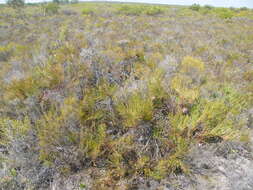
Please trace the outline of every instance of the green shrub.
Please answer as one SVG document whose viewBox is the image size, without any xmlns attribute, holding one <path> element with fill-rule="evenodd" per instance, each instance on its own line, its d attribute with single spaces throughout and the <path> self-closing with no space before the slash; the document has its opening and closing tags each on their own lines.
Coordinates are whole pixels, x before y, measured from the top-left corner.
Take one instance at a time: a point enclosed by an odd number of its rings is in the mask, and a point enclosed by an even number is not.
<svg viewBox="0 0 253 190">
<path fill-rule="evenodd" d="M 23 0 L 7 0 L 7 5 L 8 5 L 13 8 L 16 9 L 24 7 L 25 3 L 25 1 Z"/>
<path fill-rule="evenodd" d="M 173 115 L 169 116 L 171 123 L 176 132 L 182 135 L 185 134 L 190 135 L 187 137 L 196 138 L 202 140 L 206 140 L 210 137 L 217 136 L 227 140 L 232 139 L 239 139 L 241 133 L 239 132 L 240 128 L 239 123 L 237 119 L 237 115 L 241 112 L 244 106 L 246 106 L 247 99 L 248 97 L 240 94 L 232 89 L 228 89 L 228 92 L 225 89 L 223 97 L 217 98 L 211 101 L 204 99 L 199 99 L 193 107 L 192 107 L 189 115 L 184 115 L 180 113 Z"/>
<path fill-rule="evenodd" d="M 60 0 L 53 0 L 52 2 L 56 4 L 60 4 Z"/>
<path fill-rule="evenodd" d="M 194 11 L 196 11 L 202 14 L 212 14 L 216 15 L 221 18 L 224 19 L 229 19 L 235 16 L 236 14 L 236 9 L 226 8 L 216 8 L 209 5 L 204 5 L 206 6 L 202 7 L 201 6 L 197 4 L 194 4 L 188 8 Z"/>
<path fill-rule="evenodd" d="M 190 56 L 184 58 L 180 66 L 179 67 L 179 72 L 172 78 L 171 83 L 171 88 L 176 92 L 181 103 L 186 104 L 192 104 L 199 97 L 200 93 L 200 86 L 203 80 L 205 68 L 205 66 L 203 62 Z"/>
<path fill-rule="evenodd" d="M 140 68 L 138 69 L 143 71 L 142 75 L 143 79 L 147 82 L 147 88 L 145 92 L 135 91 L 131 93 L 125 100 L 116 101 L 116 109 L 124 120 L 123 122 L 126 127 L 133 127 L 137 125 L 143 121 L 148 121 L 152 120 L 153 114 L 154 109 L 159 107 L 164 103 L 162 102 L 170 97 L 169 96 L 164 87 L 162 83 L 164 78 L 164 74 L 163 70 L 154 67 L 152 71 L 142 67 L 142 69 Z M 137 71 L 140 72 L 142 71 Z"/>
<path fill-rule="evenodd" d="M 158 6 L 146 5 L 125 5 L 121 6 L 118 10 L 119 15 L 120 14 L 131 15 L 139 15 L 143 14 L 150 15 L 156 15 L 160 14 L 164 12 L 164 8 L 163 10 L 162 8 Z"/>
<path fill-rule="evenodd" d="M 216 8 L 213 10 L 214 14 L 215 14 L 219 17 L 223 19 L 228 19 L 232 18 L 235 14 L 235 13 L 234 11 L 227 8 Z"/>
<path fill-rule="evenodd" d="M 22 120 L 15 120 L 5 117 L 7 118 L 0 118 L 0 134 L 1 138 L 0 141 L 0 145 L 5 146 L 7 146 L 12 143 L 11 142 L 16 140 L 19 139 L 24 139 L 28 132 L 32 127 L 28 117 L 27 117 Z"/>
<path fill-rule="evenodd" d="M 188 173 L 189 169 L 188 168 L 184 162 L 183 159 L 189 150 L 190 141 L 186 138 L 181 135 L 175 136 L 178 135 L 174 133 L 170 135 L 170 139 L 169 143 L 171 144 L 173 148 L 170 155 L 167 156 L 163 158 L 156 162 L 156 165 L 152 168 L 147 169 L 145 172 L 146 175 L 153 178 L 153 179 L 160 180 L 164 178 L 169 174 L 175 172 L 173 173 L 181 172 Z"/>
<path fill-rule="evenodd" d="M 106 136 L 106 126 L 105 124 L 101 124 L 101 125 L 91 127 L 89 130 L 83 130 L 81 133 L 80 139 L 81 139 L 79 147 L 84 154 L 84 156 L 89 157 L 94 160 L 95 159 L 100 155 L 102 146 L 103 145 L 105 144 Z"/>
<path fill-rule="evenodd" d="M 118 11 L 120 14 L 131 15 L 138 15 L 142 14 L 143 10 L 143 7 L 142 7 L 138 5 L 125 5 L 121 6 L 118 10 Z"/>
<path fill-rule="evenodd" d="M 110 116 L 106 110 L 102 108 L 97 108 L 98 103 L 109 98 L 114 90 L 114 87 L 102 81 L 98 86 L 94 87 L 85 88 L 85 95 L 81 101 L 76 98 L 71 96 L 65 99 L 62 105 L 51 105 L 51 107 L 41 118 L 37 123 L 38 129 L 39 144 L 41 148 L 40 157 L 42 160 L 53 164 L 58 161 L 66 163 L 63 165 L 59 166 L 61 169 L 68 168 L 73 164 L 71 160 L 66 160 L 65 154 L 58 150 L 59 147 L 67 147 L 71 146 L 73 148 L 72 153 L 77 155 L 76 164 L 84 158 L 86 158 L 94 160 L 103 153 L 102 148 L 106 139 L 106 134 L 105 132 L 107 127 L 105 123 Z"/>
<path fill-rule="evenodd" d="M 16 98 L 21 99 L 25 99 L 30 96 L 34 96 L 38 95 L 41 89 L 45 88 L 52 89 L 56 87 L 62 83 L 64 78 L 63 76 L 63 72 L 62 68 L 60 64 L 56 64 L 56 65 L 49 63 L 48 63 L 41 67 L 35 67 L 32 69 L 32 73 L 31 75 L 24 78 L 18 80 L 14 80 L 6 86 L 7 93 L 6 94 L 7 99 L 14 99 Z"/>
<path fill-rule="evenodd" d="M 44 14 L 50 14 L 48 15 L 57 14 L 60 8 L 58 4 L 56 3 L 49 3 L 47 4 L 42 7 Z"/>
<path fill-rule="evenodd" d="M 118 103 L 117 108 L 116 108 L 122 118 L 123 118 L 125 126 L 128 127 L 133 127 L 137 125 L 140 121 L 147 121 L 152 119 L 153 109 L 153 105 L 152 101 L 150 97 L 146 97 L 141 94 L 142 93 L 137 92 L 135 93 L 134 93 L 128 98 L 126 102 L 122 102 Z"/>
<path fill-rule="evenodd" d="M 198 4 L 194 4 L 189 7 L 189 8 L 194 11 L 199 11 L 201 8 L 202 7 Z"/>
<path fill-rule="evenodd" d="M 79 3 L 79 0 L 70 0 L 71 5 L 72 4 L 76 4 Z"/>
<path fill-rule="evenodd" d="M 45 161 L 53 162 L 57 160 L 63 161 L 64 157 L 57 149 L 58 146 L 74 146 L 77 152 L 80 156 L 89 158 L 94 159 L 99 155 L 101 147 L 104 142 L 106 134 L 105 135 L 106 125 L 104 124 L 98 124 L 91 122 L 89 126 L 80 126 L 83 119 L 81 107 L 82 104 L 72 97 L 65 99 L 64 104 L 60 108 L 55 107 L 45 114 L 42 119 L 38 122 L 39 130 L 39 142 L 41 149 L 41 159 Z M 99 118 L 93 117 L 93 119 L 91 114 L 86 121 L 94 121 Z M 70 122 L 75 122 L 78 126 L 71 126 L 73 123 Z M 71 160 L 68 162 L 66 159 L 66 165 L 70 164 Z"/>
<path fill-rule="evenodd" d="M 210 5 L 205 5 L 204 8 L 208 10 L 210 10 L 214 9 L 214 7 Z"/>
<path fill-rule="evenodd" d="M 164 71 L 160 69 L 155 69 L 150 73 L 148 75 L 148 94 L 153 100 L 154 101 L 166 99 L 168 98 L 168 94 L 164 88 L 163 84 L 162 83 L 164 79 Z"/>
<path fill-rule="evenodd" d="M 10 56 L 11 56 L 13 50 L 13 46 L 14 45 L 10 44 L 6 46 L 0 46 L 0 61 L 7 61 Z"/>
<path fill-rule="evenodd" d="M 250 9 L 246 7 L 242 7 L 238 10 L 243 11 L 248 11 Z"/>
<path fill-rule="evenodd" d="M 78 101 L 74 98 L 71 97 L 64 100 L 64 104 L 59 107 L 56 105 L 51 105 L 50 110 L 43 114 L 43 115 L 39 121 L 37 121 L 38 135 L 40 150 L 40 158 L 44 161 L 54 163 L 55 160 L 60 160 L 64 159 L 63 155 L 57 149 L 57 147 L 62 146 L 62 147 L 70 145 L 74 145 L 78 139 L 79 133 L 80 131 L 75 132 L 73 127 L 72 131 L 70 127 L 71 126 L 71 122 L 75 122 L 79 121 L 80 110 L 78 105 Z"/>
<path fill-rule="evenodd" d="M 156 15 L 161 14 L 165 11 L 160 7 L 156 6 L 150 6 L 152 7 L 148 8 L 144 11 L 146 13 L 144 14 L 151 15 Z"/>
<path fill-rule="evenodd" d="M 95 14 L 96 10 L 95 7 L 91 6 L 87 6 L 82 10 L 82 14 L 85 15 L 91 15 Z"/>
<path fill-rule="evenodd" d="M 244 17 L 248 18 L 253 19 L 253 11 L 251 10 L 239 10 L 241 11 L 236 11 L 238 12 L 234 15 L 237 17 Z"/>
<path fill-rule="evenodd" d="M 187 173 L 189 170 L 187 166 L 184 162 L 184 158 L 190 148 L 190 145 L 198 142 L 205 142 L 209 143 L 214 142 L 218 142 L 222 140 L 238 140 L 244 135 L 241 128 L 245 123 L 244 119 L 238 119 L 238 114 L 242 112 L 246 105 L 249 97 L 241 94 L 230 88 L 219 89 L 225 94 L 221 97 L 219 97 L 211 101 L 203 98 L 198 99 L 192 107 L 189 113 L 185 114 L 179 111 L 176 113 L 169 113 L 168 117 L 170 124 L 170 128 L 168 132 L 167 141 L 161 141 L 172 148 L 171 149 L 170 153 L 157 161 L 155 166 L 146 170 L 146 175 L 159 180 L 165 177 L 168 173 L 175 172 L 183 172 Z M 164 130 L 161 134 L 165 132 Z"/>
</svg>

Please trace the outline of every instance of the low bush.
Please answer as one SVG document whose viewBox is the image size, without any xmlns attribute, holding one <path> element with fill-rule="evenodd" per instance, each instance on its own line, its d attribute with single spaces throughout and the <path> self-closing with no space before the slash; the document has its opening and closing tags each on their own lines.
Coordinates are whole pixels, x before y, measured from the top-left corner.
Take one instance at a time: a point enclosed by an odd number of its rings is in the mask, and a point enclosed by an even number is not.
<svg viewBox="0 0 253 190">
<path fill-rule="evenodd" d="M 194 11 L 199 11 L 201 8 L 202 7 L 198 4 L 194 4 L 189 7 L 189 8 Z"/>
<path fill-rule="evenodd" d="M 47 3 L 47 4 L 42 6 L 43 11 L 45 15 L 48 14 L 48 15 L 57 14 L 60 8 L 58 4 L 56 3 Z"/>
<path fill-rule="evenodd" d="M 214 9 L 214 7 L 210 5 L 205 5 L 204 8 L 210 10 Z"/>
<path fill-rule="evenodd" d="M 41 67 L 40 66 L 32 68 L 32 73 L 31 75 L 21 79 L 10 81 L 12 82 L 5 86 L 7 92 L 5 97 L 8 99 L 14 99 L 16 98 L 21 99 L 25 99 L 30 96 L 35 96 L 39 95 L 40 91 L 45 88 L 52 89 L 60 85 L 63 81 L 63 72 L 62 68 L 59 64 L 55 65 L 48 63 Z"/>
<path fill-rule="evenodd" d="M 23 0 L 7 0 L 7 5 L 8 5 L 13 8 L 16 9 L 17 9 L 21 8 L 25 6 L 25 1 Z"/>
<path fill-rule="evenodd" d="M 182 62 L 179 68 L 178 74 L 173 77 L 171 81 L 171 87 L 177 94 L 179 98 L 179 101 L 183 104 L 191 104 L 197 99 L 198 99 L 200 92 L 200 87 L 204 80 L 204 71 L 205 67 L 203 62 L 197 59 L 190 57 L 186 57 Z"/>
<path fill-rule="evenodd" d="M 210 101 L 203 99 L 199 99 L 194 105 L 188 115 L 179 112 L 175 114 L 171 113 L 169 115 L 169 119 L 171 127 L 168 133 L 169 139 L 167 143 L 173 148 L 171 152 L 165 157 L 157 162 L 155 167 L 147 171 L 147 175 L 152 177 L 156 179 L 161 179 L 165 177 L 168 173 L 172 172 L 176 173 L 179 172 L 183 172 L 187 173 L 189 170 L 187 166 L 184 161 L 184 158 L 188 151 L 191 144 L 196 142 L 201 143 L 210 143 L 219 142 L 223 140 L 231 140 L 240 139 L 243 134 L 240 131 L 240 127 L 238 124 L 237 114 L 242 111 L 241 108 L 245 105 L 246 101 L 244 96 L 239 94 L 229 94 L 229 95 L 217 100 Z"/>
<path fill-rule="evenodd" d="M 213 11 L 213 13 L 217 15 L 219 17 L 223 19 L 229 19 L 233 17 L 234 15 L 235 17 L 235 13 L 234 11 L 227 8 L 215 8 Z"/>
<path fill-rule="evenodd" d="M 7 61 L 9 57 L 10 57 L 13 50 L 13 46 L 14 45 L 10 44 L 5 46 L 0 46 L 0 62 L 3 61 Z"/>
<path fill-rule="evenodd" d="M 143 7 L 138 5 L 123 5 L 125 6 L 121 6 L 118 10 L 119 15 L 120 14 L 131 15 L 138 15 L 142 14 L 143 10 Z"/>
<path fill-rule="evenodd" d="M 113 87 L 105 83 L 101 83 L 97 87 L 93 87 L 86 89 L 86 94 L 83 100 L 79 100 L 74 97 L 69 97 L 65 99 L 62 105 L 52 105 L 50 109 L 45 113 L 43 115 L 41 119 L 37 124 L 38 128 L 39 142 L 41 149 L 40 158 L 50 164 L 60 163 L 57 166 L 62 172 L 66 170 L 73 170 L 73 167 L 81 167 L 80 165 L 84 159 L 90 159 L 95 161 L 97 157 L 103 154 L 102 147 L 104 145 L 106 138 L 106 122 L 107 118 L 110 118 L 110 114 L 106 114 L 106 109 L 96 108 L 100 102 L 105 100 L 110 97 L 110 95 L 113 91 Z M 73 157 L 67 155 L 61 150 L 63 150 L 69 154 L 73 154 Z"/>
<path fill-rule="evenodd" d="M 24 118 L 24 120 L 14 120 L 10 118 L 6 117 L 2 117 L 4 118 L 0 118 L 0 137 L 1 135 L 0 145 L 5 146 L 11 146 L 11 142 L 12 142 L 19 139 L 19 140 L 24 138 L 24 137 L 28 135 L 28 133 L 31 128 L 31 124 L 28 117 Z"/>
<path fill-rule="evenodd" d="M 193 5 L 189 7 L 190 10 L 198 12 L 201 14 L 205 14 L 204 15 L 208 14 L 212 14 L 217 16 L 223 19 L 229 19 L 233 17 L 237 16 L 237 12 L 239 11 L 240 13 L 240 9 L 222 8 L 216 8 L 209 5 L 207 5 L 203 6 L 203 7 L 197 4 L 193 4 Z"/>
<path fill-rule="evenodd" d="M 161 7 L 157 6 L 153 6 L 147 9 L 146 10 L 145 12 L 144 10 L 145 14 L 150 15 L 155 15 L 162 14 L 164 11 Z"/>
<path fill-rule="evenodd" d="M 153 105 L 152 101 L 150 97 L 144 97 L 146 96 L 139 94 L 141 93 L 134 93 L 128 98 L 126 102 L 119 103 L 117 106 L 117 110 L 124 121 L 124 124 L 128 127 L 133 127 L 137 125 L 140 121 L 150 121 L 152 118 L 153 109 Z"/>
<path fill-rule="evenodd" d="M 161 14 L 165 11 L 164 10 L 162 7 L 156 6 L 137 5 L 125 5 L 121 6 L 118 10 L 119 15 L 120 14 L 131 15 L 139 15 L 143 14 L 150 15 L 156 15 Z"/>
<path fill-rule="evenodd" d="M 93 15 L 95 13 L 95 9 L 91 7 L 87 7 L 83 9 L 82 12 L 83 15 Z"/>
<path fill-rule="evenodd" d="M 250 9 L 246 7 L 242 7 L 238 9 L 241 11 L 248 11 Z"/>
</svg>

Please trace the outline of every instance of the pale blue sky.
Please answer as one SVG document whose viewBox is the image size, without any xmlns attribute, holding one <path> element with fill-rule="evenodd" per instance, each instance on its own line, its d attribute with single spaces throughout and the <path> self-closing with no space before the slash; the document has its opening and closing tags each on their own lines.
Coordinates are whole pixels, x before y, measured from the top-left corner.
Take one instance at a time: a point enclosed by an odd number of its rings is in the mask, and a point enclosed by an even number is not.
<svg viewBox="0 0 253 190">
<path fill-rule="evenodd" d="M 190 5 L 194 3 L 197 3 L 203 5 L 207 4 L 215 6 L 232 7 L 248 7 L 253 8 L 253 0 L 115 0 L 113 1 L 130 2 L 141 2 L 150 3 L 169 4 L 186 5 Z M 27 2 L 38 2 L 43 1 L 45 0 L 24 0 Z M 0 4 L 1 3 L 5 2 L 5 0 L 0 0 Z M 106 0 L 109 1 L 111 0 Z"/>
</svg>

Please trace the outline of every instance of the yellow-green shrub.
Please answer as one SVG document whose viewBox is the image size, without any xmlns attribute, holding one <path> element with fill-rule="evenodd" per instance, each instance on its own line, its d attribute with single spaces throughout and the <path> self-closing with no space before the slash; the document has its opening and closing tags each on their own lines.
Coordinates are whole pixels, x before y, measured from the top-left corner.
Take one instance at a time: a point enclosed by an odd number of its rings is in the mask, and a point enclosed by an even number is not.
<svg viewBox="0 0 253 190">
<path fill-rule="evenodd" d="M 44 87 L 53 89 L 53 88 L 57 87 L 62 83 L 64 82 L 64 73 L 63 66 L 60 64 L 54 64 L 49 62 L 45 64 L 46 65 L 36 67 L 34 70 L 34 79 L 37 80 L 38 87 Z"/>
<path fill-rule="evenodd" d="M 78 143 L 79 135 L 79 130 L 75 130 L 75 126 L 71 131 L 72 122 L 78 124 L 80 115 L 80 111 L 79 102 L 75 98 L 72 97 L 65 99 L 63 105 L 58 108 L 56 105 L 51 106 L 51 108 L 48 112 L 43 115 L 41 119 L 37 122 L 38 130 L 38 134 L 40 149 L 40 156 L 42 160 L 47 161 L 54 161 L 58 157 L 60 157 L 57 147 L 65 146 Z"/>
<path fill-rule="evenodd" d="M 15 140 L 19 139 L 18 138 L 22 139 L 26 136 L 28 132 L 32 127 L 31 128 L 31 123 L 28 117 L 27 117 L 22 120 L 15 120 L 5 117 L 7 118 L 0 118 L 0 137 L 1 137 L 0 141 L 0 145 L 8 146 L 8 144 Z"/>
<path fill-rule="evenodd" d="M 184 58 L 180 66 L 179 71 L 181 73 L 188 75 L 193 75 L 195 74 L 202 75 L 204 70 L 205 70 L 205 66 L 203 62 L 201 60 L 188 56 Z"/>
<path fill-rule="evenodd" d="M 28 77 L 28 78 L 17 80 L 12 81 L 11 84 L 7 85 L 6 89 L 7 91 L 7 95 L 6 93 L 7 98 L 12 99 L 18 98 L 20 99 L 24 99 L 32 95 L 39 91 L 38 90 L 37 81 L 33 80 L 32 77 Z"/>
<path fill-rule="evenodd" d="M 82 14 L 85 15 L 93 15 L 95 12 L 96 11 L 94 7 L 86 7 L 86 8 L 82 10 Z"/>
<path fill-rule="evenodd" d="M 53 14 L 57 14 L 60 8 L 58 4 L 56 3 L 48 3 L 44 5 L 42 5 L 42 9 L 44 13 L 45 14 L 52 15 Z"/>
<path fill-rule="evenodd" d="M 155 15 L 162 14 L 164 12 L 164 8 L 163 8 L 160 6 L 153 6 L 137 5 L 124 5 L 119 8 L 118 7 L 118 12 L 119 14 L 132 15 L 139 15 L 143 14 L 150 15 Z"/>
<path fill-rule="evenodd" d="M 92 121 L 97 121 L 101 124 L 105 118 L 110 116 L 110 114 L 105 112 L 107 111 L 101 108 L 100 109 L 96 109 L 96 103 L 100 102 L 104 100 L 109 100 L 109 98 L 111 98 L 116 88 L 114 85 L 111 85 L 104 81 L 101 81 L 100 84 L 94 87 L 89 88 L 85 89 L 85 95 L 82 101 L 82 104 L 83 106 L 81 110 L 81 120 L 85 123 L 89 123 Z"/>
<path fill-rule="evenodd" d="M 152 100 L 150 97 L 146 97 L 139 92 L 135 92 L 129 97 L 128 98 L 126 102 L 120 102 L 117 106 L 117 110 L 124 121 L 124 125 L 128 127 L 132 127 L 138 124 L 141 120 L 147 121 L 152 119 L 153 109 L 153 105 Z"/>
<path fill-rule="evenodd" d="M 106 138 L 106 126 L 105 124 L 101 124 L 97 126 L 95 125 L 91 127 L 87 130 L 87 129 L 82 130 L 80 136 L 80 142 L 79 147 L 86 157 L 89 157 L 94 160 L 95 159 L 98 157 L 101 152 L 101 148 L 103 144 L 104 145 Z"/>
<path fill-rule="evenodd" d="M 203 80 L 204 76 L 204 72 L 205 68 L 204 63 L 197 59 L 190 57 L 185 57 L 179 67 L 178 72 L 172 79 L 171 82 L 171 87 L 177 94 L 179 98 L 181 103 L 186 104 L 192 104 L 199 96 L 200 90 L 200 86 Z"/>
<path fill-rule="evenodd" d="M 168 95 L 165 89 L 164 88 L 163 83 L 162 85 L 164 78 L 164 71 L 160 69 L 156 69 L 156 70 L 149 74 L 148 75 L 148 90 L 149 96 L 151 96 L 158 99 L 166 98 Z"/>
<path fill-rule="evenodd" d="M 13 44 L 11 43 L 5 46 L 0 46 L 0 62 L 3 61 L 7 61 L 7 60 L 11 54 L 13 50 Z"/>
<path fill-rule="evenodd" d="M 238 140 L 246 137 L 241 128 L 247 122 L 242 119 L 238 118 L 238 116 L 243 110 L 246 107 L 250 97 L 239 93 L 235 89 L 228 87 L 224 87 L 219 90 L 224 96 L 212 100 L 208 99 L 200 98 L 195 103 L 188 114 L 180 112 L 175 113 L 171 112 L 168 117 L 170 123 L 170 127 L 167 132 L 164 130 L 158 139 L 162 139 L 162 134 L 167 135 L 166 138 L 160 141 L 165 145 L 170 147 L 170 151 L 164 158 L 158 159 L 155 163 L 153 168 L 145 169 L 145 174 L 155 179 L 161 179 L 172 172 L 183 172 L 187 173 L 189 170 L 184 160 L 185 157 L 190 149 L 190 146 L 198 142 L 211 142 L 217 140 Z"/>
<path fill-rule="evenodd" d="M 188 8 L 194 11 L 199 11 L 201 8 L 202 7 L 198 4 L 194 4 L 192 5 Z"/>
<path fill-rule="evenodd" d="M 172 150 L 170 154 L 164 158 L 162 158 L 156 162 L 156 165 L 151 169 L 146 170 L 145 174 L 155 179 L 160 180 L 162 179 L 172 172 L 177 173 L 183 172 L 186 173 L 188 172 L 188 168 L 184 162 L 183 160 L 186 154 L 189 149 L 190 141 L 186 138 L 183 136 L 178 135 L 174 133 L 170 135 L 170 142 L 172 146 Z"/>
<path fill-rule="evenodd" d="M 246 105 L 248 97 L 232 91 L 230 94 L 224 94 L 224 97 L 213 100 L 209 100 L 201 99 L 191 108 L 189 115 L 181 114 L 183 113 L 172 114 L 171 113 L 169 117 L 173 130 L 175 129 L 179 135 L 187 134 L 186 138 L 198 138 L 203 139 L 214 136 L 218 136 L 226 140 L 230 139 L 234 139 L 239 137 L 241 133 L 239 132 L 240 128 L 239 123 L 236 118 L 236 117 L 242 110 Z"/>
<path fill-rule="evenodd" d="M 74 149 L 73 151 L 81 157 L 88 158 L 95 160 L 100 155 L 102 146 L 105 142 L 106 136 L 106 127 L 105 123 L 107 118 L 110 118 L 110 114 L 107 113 L 105 109 L 101 107 L 97 108 L 97 104 L 101 101 L 105 100 L 110 97 L 112 92 L 114 91 L 114 87 L 105 82 L 101 82 L 100 84 L 94 87 L 89 87 L 85 89 L 85 95 L 83 99 L 79 100 L 74 97 L 69 97 L 64 100 L 63 104 L 59 106 L 52 104 L 50 110 L 43 114 L 42 118 L 37 122 L 39 136 L 39 144 L 41 148 L 41 152 L 40 155 L 42 160 L 54 163 L 55 160 L 59 160 L 64 161 L 64 155 L 56 148 L 72 146 Z"/>
<path fill-rule="evenodd" d="M 45 65 L 40 67 L 36 67 L 32 69 L 31 74 L 30 76 L 17 80 L 13 80 L 11 83 L 6 86 L 6 92 L 7 98 L 12 99 L 18 98 L 20 99 L 24 99 L 30 96 L 34 95 L 38 95 L 38 92 L 39 94 L 41 88 L 50 88 L 52 89 L 56 87 L 62 83 L 64 79 L 63 70 L 62 66 L 59 64 L 52 64 L 48 63 Z"/>
</svg>

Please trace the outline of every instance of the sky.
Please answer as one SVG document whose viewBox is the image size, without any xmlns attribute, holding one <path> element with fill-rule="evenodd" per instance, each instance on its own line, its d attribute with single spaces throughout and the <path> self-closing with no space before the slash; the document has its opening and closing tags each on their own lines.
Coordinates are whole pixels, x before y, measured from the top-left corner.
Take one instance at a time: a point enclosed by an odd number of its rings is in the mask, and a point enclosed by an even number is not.
<svg viewBox="0 0 253 190">
<path fill-rule="evenodd" d="M 112 1 L 129 2 L 135 2 L 154 3 L 162 4 L 181 5 L 190 5 L 196 3 L 203 5 L 207 5 L 206 4 L 215 6 L 228 7 L 246 7 L 253 8 L 253 0 L 114 0 Z M 25 2 L 39 2 L 44 1 L 46 0 L 25 0 Z M 0 0 L 0 3 L 3 3 L 7 0 Z M 106 1 L 111 1 L 109 0 L 103 0 Z M 84 0 L 79 0 L 82 1 Z"/>
</svg>

